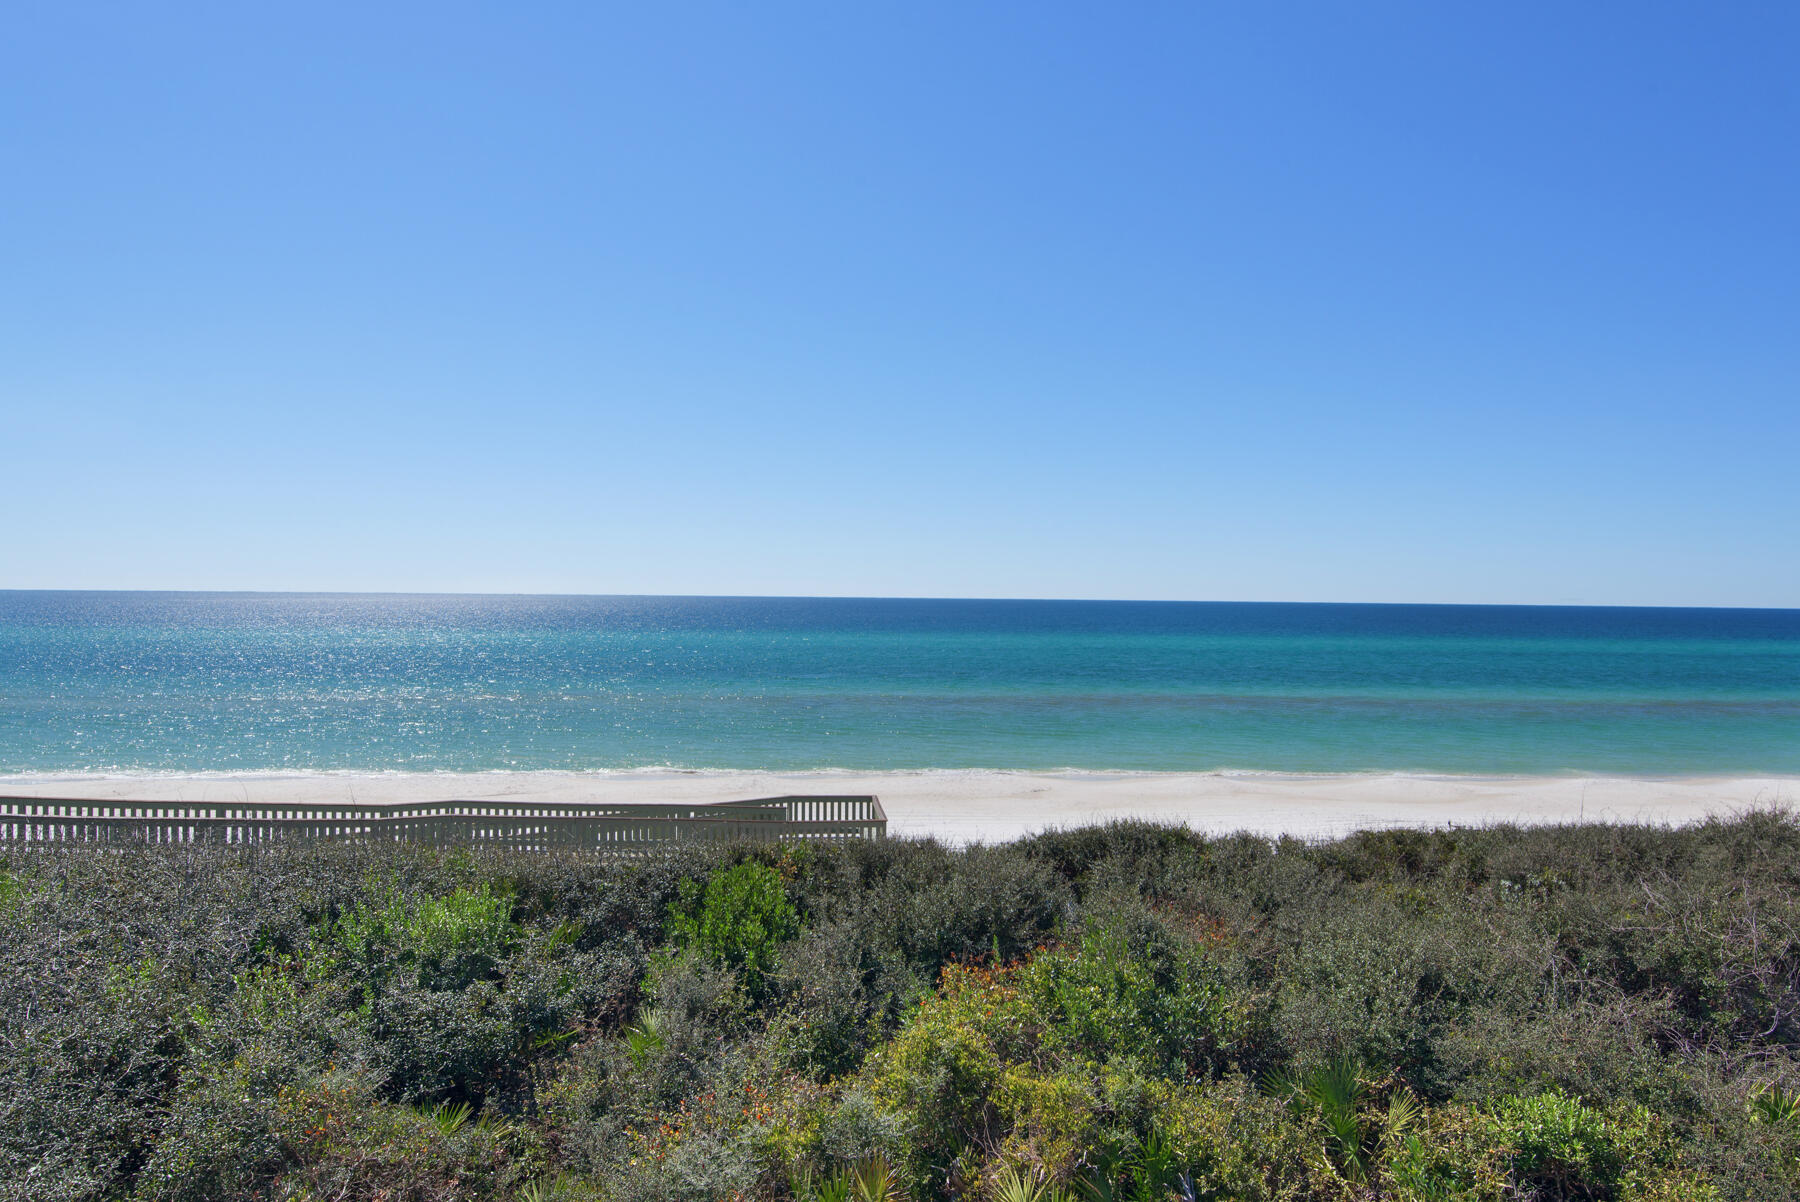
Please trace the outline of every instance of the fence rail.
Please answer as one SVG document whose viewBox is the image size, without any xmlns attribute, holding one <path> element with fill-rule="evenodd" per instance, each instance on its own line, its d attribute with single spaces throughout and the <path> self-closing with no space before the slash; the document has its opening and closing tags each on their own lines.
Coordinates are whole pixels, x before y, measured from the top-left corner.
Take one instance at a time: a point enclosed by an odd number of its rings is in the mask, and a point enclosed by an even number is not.
<svg viewBox="0 0 1800 1202">
<path fill-rule="evenodd" d="M 417 843 L 438 846 L 475 844 L 528 850 L 577 849 L 628 851 L 677 842 L 720 842 L 741 839 L 832 841 L 885 838 L 887 818 L 877 796 L 797 796 L 705 804 L 621 804 L 454 800 L 380 805 L 134 801 L 0 797 L 0 846 L 195 844 L 249 845 L 287 839 L 322 839 Z"/>
</svg>

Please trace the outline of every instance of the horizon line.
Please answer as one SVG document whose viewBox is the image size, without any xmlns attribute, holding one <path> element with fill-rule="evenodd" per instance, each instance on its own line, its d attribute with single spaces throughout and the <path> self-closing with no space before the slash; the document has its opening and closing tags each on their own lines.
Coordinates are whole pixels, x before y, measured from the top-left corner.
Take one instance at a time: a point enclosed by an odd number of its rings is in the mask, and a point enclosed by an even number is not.
<svg viewBox="0 0 1800 1202">
<path fill-rule="evenodd" d="M 1044 597 L 856 594 L 850 593 L 812 594 L 570 592 L 413 590 L 290 589 L 67 588 L 0 586 L 0 593 L 143 594 L 258 597 L 370 597 L 515 598 L 794 601 L 887 601 L 1073 604 L 1397 606 L 1456 608 L 1631 609 L 1660 610 L 1736 610 L 1795 613 L 1800 606 L 1646 603 L 1318 600 L 1231 599 L 1225 598 Z"/>
</svg>

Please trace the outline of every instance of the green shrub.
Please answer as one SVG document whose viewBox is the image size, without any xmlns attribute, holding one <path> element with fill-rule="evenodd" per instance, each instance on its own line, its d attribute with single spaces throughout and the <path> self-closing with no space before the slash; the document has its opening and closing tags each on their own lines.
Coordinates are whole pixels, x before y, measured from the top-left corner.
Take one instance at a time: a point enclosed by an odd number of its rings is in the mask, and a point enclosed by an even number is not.
<svg viewBox="0 0 1800 1202">
<path fill-rule="evenodd" d="M 863 1067 L 874 1099 L 905 1114 L 918 1142 L 947 1151 L 989 1134 L 991 1098 L 1008 1065 L 1027 1060 L 1042 1024 L 1029 999 L 1024 996 L 1009 970 L 951 965 L 944 970 L 940 992 L 924 998 L 898 1035 L 889 1043 L 871 1051 Z"/>
<path fill-rule="evenodd" d="M 1715 1196 L 1709 1186 L 1681 1170 L 1677 1147 L 1669 1131 L 1641 1106 L 1602 1111 L 1555 1089 L 1534 1096 L 1502 1098 L 1487 1110 L 1487 1137 L 1500 1151 L 1513 1191 L 1550 1198 L 1591 1199 L 1678 1197 L 1697 1199 Z"/>
<path fill-rule="evenodd" d="M 1509 1186 L 1500 1150 L 1491 1144 L 1487 1117 L 1464 1106 L 1447 1106 L 1423 1110 L 1407 1130 L 1394 1132 L 1384 1144 L 1383 1183 L 1400 1202 L 1496 1202 L 1504 1196 Z"/>
<path fill-rule="evenodd" d="M 196 1074 L 177 1095 L 157 1133 L 157 1139 L 137 1177 L 135 1196 L 160 1202 L 210 1202 L 214 1199 L 248 1197 L 265 1190 L 289 1164 L 288 1149 L 283 1139 L 276 1098 L 247 1066 L 226 1066 L 217 1076 Z"/>
<path fill-rule="evenodd" d="M 999 1145 L 998 1156 L 1003 1162 L 1034 1165 L 1042 1180 L 1071 1180 L 1086 1153 L 1099 1144 L 1104 1117 L 1102 1096 L 1094 1080 L 1086 1071 L 1070 1070 L 1043 1072 L 1019 1064 L 1004 1070 L 992 1096 L 995 1112 L 1007 1133 Z"/>
<path fill-rule="evenodd" d="M 906 1123 L 900 1114 L 883 1106 L 865 1091 L 852 1088 L 823 1110 L 819 1131 L 819 1148 L 825 1157 L 840 1164 L 854 1164 L 878 1158 L 891 1162 L 902 1162 L 908 1157 L 909 1143 Z"/>
<path fill-rule="evenodd" d="M 754 989 L 760 987 L 780 945 L 797 935 L 799 927 L 797 912 L 788 899 L 780 873 L 766 865 L 749 861 L 712 872 L 703 887 L 696 879 L 682 882 L 679 899 L 669 906 L 669 933 L 675 944 L 696 949 L 741 972 Z"/>
<path fill-rule="evenodd" d="M 1229 1198 L 1243 1202 L 1313 1196 L 1317 1143 L 1278 1099 L 1269 1096 L 1239 1073 L 1211 1082 L 1150 1081 L 1144 1126 L 1187 1176 L 1199 1198 Z"/>
<path fill-rule="evenodd" d="M 1048 864 L 1073 885 L 1079 898 L 1085 903 L 1097 893 L 1122 892 L 1150 900 L 1167 900 L 1186 895 L 1204 870 L 1209 853 L 1206 839 L 1188 829 L 1135 820 L 1116 820 L 1105 824 L 1045 832 L 1022 842 L 1021 847 L 1029 855 Z"/>
<path fill-rule="evenodd" d="M 1220 1199 L 1544 1199 L 1785 1201 L 1800 1195 L 1800 1133 L 1786 1117 L 1800 1072 L 1800 825 L 1783 814 L 1757 814 L 1675 830 L 1612 826 L 1373 834 L 1337 843 L 1213 838 L 1134 823 L 967 850 L 901 839 L 808 849 L 688 847 L 631 857 L 338 845 L 136 848 L 109 855 L 47 847 L 7 858 L 0 899 L 0 1200 L 383 1197 L 504 1202 L 533 1190 L 566 1202 L 716 1196 L 781 1202 L 790 1173 L 822 1182 L 872 1156 L 897 1166 L 918 1202 L 982 1194 L 1005 1165 L 1058 1188 L 1109 1181 L 1110 1199 L 1169 1186 Z M 1317 1108 L 1294 1109 L 1249 1085 L 1274 1067 L 1304 1079 L 1346 1054 L 1365 1064 L 1341 1141 Z"/>
<path fill-rule="evenodd" d="M 1075 945 L 1035 955 L 1020 975 L 1021 985 L 1048 1020 L 1054 1040 L 1095 1059 L 1117 1056 L 1136 1058 L 1154 1070 L 1180 1075 L 1218 1072 L 1226 1066 L 1245 1029 L 1247 1006 L 1231 994 L 1218 964 L 1202 944 L 1177 939 L 1154 921 L 1139 929 L 1135 941 L 1116 925 L 1091 928 Z"/>
<path fill-rule="evenodd" d="M 487 884 L 473 890 L 458 889 L 442 897 L 406 897 L 394 889 L 378 904 L 356 903 L 330 929 L 330 943 L 375 988 L 396 972 L 409 972 L 418 988 L 437 991 L 460 990 L 482 980 L 492 979 L 519 932 L 511 920 L 511 900 L 493 894 Z"/>
<path fill-rule="evenodd" d="M 898 1025 L 904 1001 L 923 988 L 900 955 L 865 938 L 865 929 L 851 917 L 841 916 L 809 926 L 781 951 L 770 989 L 781 1007 L 777 1021 L 789 1064 L 820 1081 L 855 1071 L 868 1049 Z"/>
<path fill-rule="evenodd" d="M 510 1197 L 526 1182 L 543 1174 L 545 1153 L 539 1136 L 523 1124 L 490 1116 L 449 1126 L 431 1111 L 382 1102 L 364 1078 L 335 1074 L 281 1091 L 275 1110 L 284 1144 L 291 1150 L 294 1163 L 282 1176 L 276 1195 L 297 1198 L 366 1198 L 436 1200 Z"/>
</svg>

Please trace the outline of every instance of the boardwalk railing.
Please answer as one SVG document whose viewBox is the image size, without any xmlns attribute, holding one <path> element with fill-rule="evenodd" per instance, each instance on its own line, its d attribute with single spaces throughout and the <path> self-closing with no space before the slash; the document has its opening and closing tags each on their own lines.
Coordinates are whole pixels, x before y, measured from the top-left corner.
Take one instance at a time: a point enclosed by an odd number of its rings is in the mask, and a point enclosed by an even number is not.
<svg viewBox="0 0 1800 1202">
<path fill-rule="evenodd" d="M 887 818 L 875 796 L 785 796 L 714 804 L 606 804 L 455 800 L 384 805 L 125 801 L 0 797 L 0 845 L 256 844 L 285 839 L 322 839 L 418 843 L 437 846 L 472 844 L 534 850 L 557 848 L 629 851 L 674 842 L 717 842 L 745 839 L 832 841 L 884 838 Z"/>
</svg>

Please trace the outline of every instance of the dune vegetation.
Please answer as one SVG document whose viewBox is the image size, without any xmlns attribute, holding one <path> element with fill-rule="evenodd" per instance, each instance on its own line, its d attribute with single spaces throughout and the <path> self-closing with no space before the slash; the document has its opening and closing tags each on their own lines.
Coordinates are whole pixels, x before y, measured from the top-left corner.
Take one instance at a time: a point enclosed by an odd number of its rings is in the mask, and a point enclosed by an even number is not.
<svg viewBox="0 0 1800 1202">
<path fill-rule="evenodd" d="M 13 1199 L 768 1200 L 969 1199 L 1016 1202 L 1200 1199 L 1785 1199 L 1800 1192 L 1800 823 L 1768 811 L 1677 830 L 1616 826 L 1371 833 L 1320 845 L 1122 823 L 967 850 L 914 841 L 673 849 L 632 860 L 331 845 L 9 853 L 0 880 L 0 1197 Z"/>
</svg>

